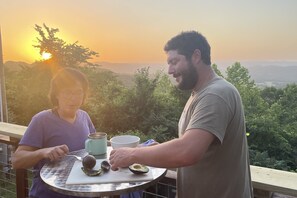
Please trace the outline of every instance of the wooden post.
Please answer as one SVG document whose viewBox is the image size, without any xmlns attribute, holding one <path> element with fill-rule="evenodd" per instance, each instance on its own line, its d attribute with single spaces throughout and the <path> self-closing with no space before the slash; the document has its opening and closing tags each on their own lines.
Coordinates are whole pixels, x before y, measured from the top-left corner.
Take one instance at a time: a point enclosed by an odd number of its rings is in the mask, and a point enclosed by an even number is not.
<svg viewBox="0 0 297 198">
<path fill-rule="evenodd" d="M 17 198 L 27 198 L 28 196 L 28 189 L 27 191 L 28 183 L 27 170 L 25 169 L 17 169 L 16 172 L 16 184 Z"/>
<path fill-rule="evenodd" d="M 258 189 L 254 188 L 253 190 L 254 192 L 254 198 L 271 198 L 272 196 L 272 192 L 266 191 L 267 190 Z"/>
<path fill-rule="evenodd" d="M 28 190 L 28 177 L 27 170 L 25 169 L 16 169 L 15 173 L 16 175 L 16 188 L 17 198 L 25 198 L 29 197 Z M 13 148 L 12 149 L 13 153 L 15 151 L 18 145 L 19 141 L 19 139 L 14 138 L 10 137 L 10 142 Z"/>
</svg>

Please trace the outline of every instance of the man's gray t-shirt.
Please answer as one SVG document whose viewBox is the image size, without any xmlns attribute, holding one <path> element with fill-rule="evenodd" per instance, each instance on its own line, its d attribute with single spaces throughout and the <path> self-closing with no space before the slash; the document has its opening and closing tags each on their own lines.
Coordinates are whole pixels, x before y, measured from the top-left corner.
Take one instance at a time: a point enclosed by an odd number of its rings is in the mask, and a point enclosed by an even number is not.
<svg viewBox="0 0 297 198">
<path fill-rule="evenodd" d="M 248 154 L 248 149 L 246 135 L 244 113 L 240 96 L 236 88 L 221 77 L 216 77 L 205 87 L 197 93 L 193 94 L 189 99 L 180 118 L 179 127 L 179 135 L 180 137 L 190 129 L 202 129 L 213 134 L 216 138 L 210 146 L 202 159 L 197 163 L 191 166 L 183 167 L 178 169 L 178 178 L 177 182 L 178 192 L 178 198 L 250 198 L 252 193 Z"/>
</svg>

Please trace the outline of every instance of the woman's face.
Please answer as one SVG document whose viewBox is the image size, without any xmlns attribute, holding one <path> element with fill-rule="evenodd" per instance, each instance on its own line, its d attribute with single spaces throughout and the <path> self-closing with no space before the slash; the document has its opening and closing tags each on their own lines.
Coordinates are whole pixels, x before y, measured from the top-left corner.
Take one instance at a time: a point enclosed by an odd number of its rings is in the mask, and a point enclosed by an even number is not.
<svg viewBox="0 0 297 198">
<path fill-rule="evenodd" d="M 59 110 L 65 114 L 71 115 L 75 115 L 76 111 L 80 108 L 83 102 L 84 96 L 84 92 L 81 83 L 77 82 L 72 86 L 67 88 L 62 89 L 57 95 L 58 105 Z"/>
</svg>

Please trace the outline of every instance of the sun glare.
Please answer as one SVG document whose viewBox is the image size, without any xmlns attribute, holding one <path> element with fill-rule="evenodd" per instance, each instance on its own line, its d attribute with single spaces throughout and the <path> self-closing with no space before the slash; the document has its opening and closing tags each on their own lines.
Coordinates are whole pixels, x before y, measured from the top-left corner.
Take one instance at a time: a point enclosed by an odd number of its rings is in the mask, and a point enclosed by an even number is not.
<svg viewBox="0 0 297 198">
<path fill-rule="evenodd" d="M 52 54 L 47 52 L 43 52 L 42 54 L 42 58 L 43 60 L 47 60 L 51 58 L 52 56 Z"/>
</svg>

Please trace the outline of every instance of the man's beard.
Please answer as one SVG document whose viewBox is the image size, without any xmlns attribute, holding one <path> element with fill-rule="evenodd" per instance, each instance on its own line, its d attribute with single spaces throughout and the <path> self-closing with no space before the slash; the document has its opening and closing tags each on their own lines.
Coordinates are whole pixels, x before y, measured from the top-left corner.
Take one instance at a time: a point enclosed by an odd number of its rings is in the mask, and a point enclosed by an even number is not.
<svg viewBox="0 0 297 198">
<path fill-rule="evenodd" d="M 180 83 L 176 86 L 180 89 L 183 90 L 190 90 L 194 89 L 195 86 L 198 80 L 197 70 L 196 69 L 190 61 L 188 64 L 188 70 L 184 70 L 181 74 L 182 79 Z"/>
</svg>

